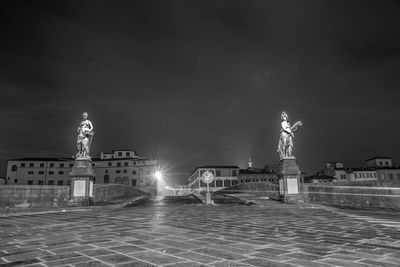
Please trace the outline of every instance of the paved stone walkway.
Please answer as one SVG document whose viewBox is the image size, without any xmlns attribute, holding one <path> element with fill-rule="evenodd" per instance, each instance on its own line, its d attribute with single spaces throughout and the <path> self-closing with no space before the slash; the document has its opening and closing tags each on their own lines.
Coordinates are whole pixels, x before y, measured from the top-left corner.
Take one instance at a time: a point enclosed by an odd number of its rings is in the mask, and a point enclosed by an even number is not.
<svg viewBox="0 0 400 267">
<path fill-rule="evenodd" d="M 0 217 L 0 266 L 172 266 L 362 266 L 400 266 L 400 214 L 391 212 L 369 212 L 342 210 L 323 208 L 297 207 L 293 205 L 285 205 L 272 201 L 263 206 L 227 205 L 210 206 L 191 204 L 179 204 L 163 206 L 145 206 L 116 209 L 105 208 L 91 210 L 33 214 L 29 215 L 9 215 Z"/>
</svg>

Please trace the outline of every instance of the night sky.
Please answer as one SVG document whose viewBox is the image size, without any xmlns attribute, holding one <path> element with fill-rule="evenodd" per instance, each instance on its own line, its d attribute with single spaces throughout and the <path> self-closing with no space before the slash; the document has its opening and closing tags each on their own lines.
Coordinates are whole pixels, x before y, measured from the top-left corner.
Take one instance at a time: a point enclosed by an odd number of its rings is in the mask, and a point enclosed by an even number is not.
<svg viewBox="0 0 400 267">
<path fill-rule="evenodd" d="M 0 1 L 1 14 L 0 71 L 0 144 L 1 176 L 5 176 L 5 159 L 28 157 L 70 157 L 76 153 L 76 131 L 83 111 L 87 111 L 95 129 L 92 156 L 115 149 L 133 149 L 141 155 L 160 159 L 171 180 L 182 181 L 193 168 L 200 165 L 237 165 L 244 168 L 250 156 L 256 166 L 277 165 L 279 159 L 276 152 L 279 136 L 281 110 L 287 111 L 291 123 L 301 119 L 304 125 L 295 135 L 295 153 L 301 169 L 309 174 L 322 169 L 325 161 L 339 161 L 348 166 L 359 166 L 372 156 L 391 156 L 397 165 L 400 161 L 400 5 L 398 1 L 217 1 L 13 1 Z"/>
</svg>

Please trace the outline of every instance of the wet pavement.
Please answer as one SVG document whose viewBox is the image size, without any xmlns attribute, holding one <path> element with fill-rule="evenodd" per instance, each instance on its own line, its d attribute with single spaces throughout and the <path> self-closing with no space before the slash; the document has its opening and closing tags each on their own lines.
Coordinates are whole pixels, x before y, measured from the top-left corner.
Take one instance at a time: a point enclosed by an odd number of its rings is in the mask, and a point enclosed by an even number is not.
<svg viewBox="0 0 400 267">
<path fill-rule="evenodd" d="M 0 266 L 400 266 L 400 213 L 387 211 L 363 211 L 343 210 L 318 206 L 304 206 L 286 205 L 272 201 L 267 201 L 262 205 L 253 205 L 249 206 L 229 203 L 212 206 L 171 200 L 162 202 L 152 202 L 126 208 L 103 207 L 90 210 L 72 210 L 60 212 L 7 215 L 0 217 Z"/>
</svg>

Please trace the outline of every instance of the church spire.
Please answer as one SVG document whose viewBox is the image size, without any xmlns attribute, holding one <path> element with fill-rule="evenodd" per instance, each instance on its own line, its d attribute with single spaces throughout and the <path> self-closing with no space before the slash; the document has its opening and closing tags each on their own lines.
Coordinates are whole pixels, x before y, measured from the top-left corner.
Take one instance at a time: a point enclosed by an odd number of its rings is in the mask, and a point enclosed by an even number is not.
<svg viewBox="0 0 400 267">
<path fill-rule="evenodd" d="M 249 168 L 253 168 L 253 164 L 251 159 L 249 156 L 248 167 Z"/>
</svg>

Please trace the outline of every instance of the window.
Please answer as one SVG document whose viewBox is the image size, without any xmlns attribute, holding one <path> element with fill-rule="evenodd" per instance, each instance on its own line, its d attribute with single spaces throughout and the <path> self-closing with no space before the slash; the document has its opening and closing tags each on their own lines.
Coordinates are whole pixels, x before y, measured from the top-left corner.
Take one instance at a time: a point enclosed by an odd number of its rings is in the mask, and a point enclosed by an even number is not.
<svg viewBox="0 0 400 267">
<path fill-rule="evenodd" d="M 122 157 L 122 152 L 118 152 L 118 157 Z"/>
<path fill-rule="evenodd" d="M 216 180 L 216 187 L 222 187 L 222 180 Z"/>
<path fill-rule="evenodd" d="M 73 163 L 70 163 L 69 166 L 72 167 L 73 167 Z"/>
<path fill-rule="evenodd" d="M 224 180 L 224 187 L 229 187 L 230 185 L 230 180 Z"/>
<path fill-rule="evenodd" d="M 105 170 L 105 173 L 108 174 L 108 170 Z"/>
<path fill-rule="evenodd" d="M 394 177 L 393 173 L 389 173 L 389 179 L 392 180 L 394 179 Z"/>
<path fill-rule="evenodd" d="M 54 171 L 49 171 L 49 175 L 53 175 L 54 173 Z"/>
<path fill-rule="evenodd" d="M 14 183 L 18 183 L 18 179 L 14 179 Z"/>
<path fill-rule="evenodd" d="M 59 171 L 58 173 L 59 175 L 63 175 L 64 173 L 64 171 Z"/>
<path fill-rule="evenodd" d="M 17 166 L 16 165 L 12 165 L 11 170 L 12 172 L 16 172 L 17 170 Z"/>
<path fill-rule="evenodd" d="M 38 183 L 38 185 L 43 185 L 43 180 L 39 180 Z"/>
<path fill-rule="evenodd" d="M 116 170 L 116 173 L 121 173 L 121 170 Z"/>
<path fill-rule="evenodd" d="M 33 185 L 33 180 L 28 180 L 27 183 L 29 185 Z"/>
<path fill-rule="evenodd" d="M 232 185 L 234 185 L 238 184 L 238 181 L 237 180 L 233 180 L 232 183 Z"/>
<path fill-rule="evenodd" d="M 237 176 L 237 170 L 232 170 L 232 176 Z"/>
<path fill-rule="evenodd" d="M 54 181 L 52 180 L 48 180 L 48 185 L 54 185 Z"/>
<path fill-rule="evenodd" d="M 38 173 L 39 175 L 43 175 L 44 173 L 44 171 L 39 171 Z"/>
<path fill-rule="evenodd" d="M 123 170 L 123 173 L 127 173 L 127 170 Z"/>
<path fill-rule="evenodd" d="M 21 163 L 21 167 L 25 167 L 25 163 Z"/>
<path fill-rule="evenodd" d="M 109 175 L 104 175 L 104 183 L 107 183 L 108 185 L 109 181 Z"/>
<path fill-rule="evenodd" d="M 128 162 L 124 162 L 124 166 L 128 166 Z"/>
<path fill-rule="evenodd" d="M 216 170 L 216 175 L 214 176 L 220 177 L 221 175 L 221 171 L 220 170 Z"/>
<path fill-rule="evenodd" d="M 130 156 L 130 152 L 126 152 L 125 154 L 128 158 Z"/>
<path fill-rule="evenodd" d="M 32 171 L 28 171 L 28 175 L 33 175 L 35 173 Z"/>
<path fill-rule="evenodd" d="M 60 163 L 60 168 L 64 168 L 64 163 Z"/>
<path fill-rule="evenodd" d="M 63 185 L 63 180 L 58 180 L 58 184 L 59 186 Z"/>
<path fill-rule="evenodd" d="M 132 186 L 136 186 L 137 184 L 137 183 L 136 179 L 132 179 Z"/>
<path fill-rule="evenodd" d="M 50 163 L 49 167 L 52 168 L 54 167 L 54 163 Z"/>
<path fill-rule="evenodd" d="M 120 167 L 121 166 L 121 162 L 117 162 L 117 167 Z"/>
<path fill-rule="evenodd" d="M 387 167 L 389 164 L 389 162 L 388 161 L 385 162 L 386 164 Z"/>
<path fill-rule="evenodd" d="M 132 174 L 136 175 L 137 173 L 135 169 L 134 171 L 133 169 Z"/>
<path fill-rule="evenodd" d="M 95 165 L 95 163 L 92 163 L 93 168 Z"/>
<path fill-rule="evenodd" d="M 108 166 L 112 166 L 112 163 L 110 162 L 108 162 Z"/>
<path fill-rule="evenodd" d="M 29 167 L 34 167 L 34 163 L 31 163 L 30 162 Z"/>
<path fill-rule="evenodd" d="M 40 163 L 40 167 L 43 168 L 44 167 L 44 163 Z"/>
</svg>

